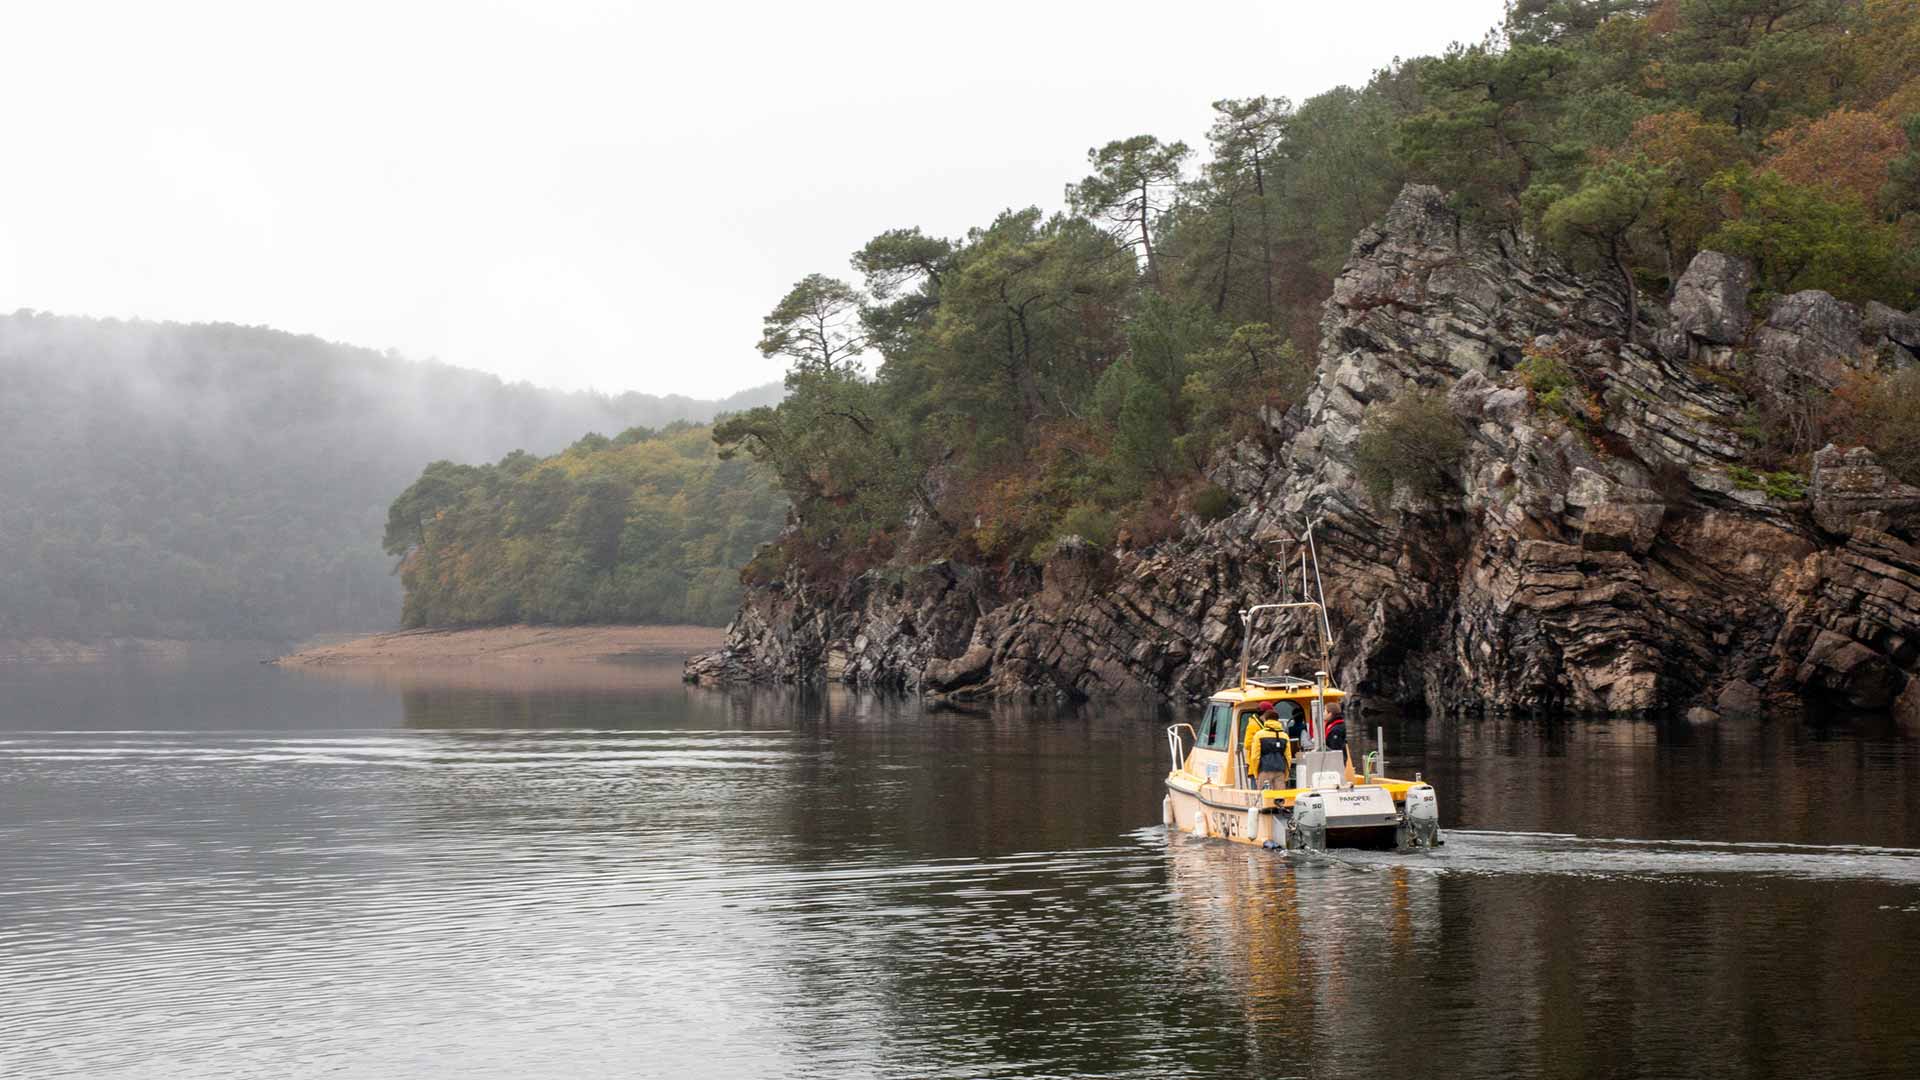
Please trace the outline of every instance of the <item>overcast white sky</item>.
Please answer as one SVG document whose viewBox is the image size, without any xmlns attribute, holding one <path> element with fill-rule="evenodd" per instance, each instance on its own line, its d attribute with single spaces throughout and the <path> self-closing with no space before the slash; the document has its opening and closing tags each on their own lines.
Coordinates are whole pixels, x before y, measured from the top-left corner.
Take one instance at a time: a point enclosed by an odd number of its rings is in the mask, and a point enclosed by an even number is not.
<svg viewBox="0 0 1920 1080">
<path fill-rule="evenodd" d="M 1365 77 L 1390 59 L 1477 38 L 1500 17 L 1501 0 L 1297 0 L 1250 3 L 1022 2 L 642 5 L 598 0 L 269 3 L 40 1 L 9 4 L 0 95 L 8 104 L 0 178 L 0 309 L 259 324 L 470 366 L 545 385 L 716 396 L 777 378 L 782 370 L 753 351 L 761 316 L 797 277 L 816 270 L 851 278 L 847 255 L 878 231 L 907 224 L 954 235 L 1009 206 L 1057 206 L 1092 145 L 1143 132 L 1200 144 L 1214 98 L 1269 93 L 1299 98 Z"/>
</svg>

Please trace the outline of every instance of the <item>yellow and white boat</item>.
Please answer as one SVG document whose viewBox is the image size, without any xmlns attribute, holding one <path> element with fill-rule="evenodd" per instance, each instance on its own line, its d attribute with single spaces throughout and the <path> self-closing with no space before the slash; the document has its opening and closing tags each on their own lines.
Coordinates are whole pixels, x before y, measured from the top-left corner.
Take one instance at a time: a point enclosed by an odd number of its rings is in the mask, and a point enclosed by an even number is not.
<svg viewBox="0 0 1920 1080">
<path fill-rule="evenodd" d="M 1323 599 L 1260 605 L 1240 612 L 1245 629 L 1238 683 L 1218 691 L 1207 702 L 1198 724 L 1176 723 L 1166 730 L 1171 762 L 1163 813 L 1166 825 L 1195 835 L 1288 850 L 1344 846 L 1405 848 L 1440 844 L 1436 791 L 1418 777 L 1406 781 L 1385 776 L 1383 729 L 1376 729 L 1372 748 L 1355 768 L 1340 717 L 1349 695 L 1329 684 L 1331 630 Z M 1309 616 L 1320 641 L 1318 668 L 1310 679 L 1266 666 L 1250 676 L 1248 666 L 1256 619 L 1267 613 Z M 1307 595 L 1318 579 L 1309 531 L 1301 545 L 1301 592 Z"/>
</svg>

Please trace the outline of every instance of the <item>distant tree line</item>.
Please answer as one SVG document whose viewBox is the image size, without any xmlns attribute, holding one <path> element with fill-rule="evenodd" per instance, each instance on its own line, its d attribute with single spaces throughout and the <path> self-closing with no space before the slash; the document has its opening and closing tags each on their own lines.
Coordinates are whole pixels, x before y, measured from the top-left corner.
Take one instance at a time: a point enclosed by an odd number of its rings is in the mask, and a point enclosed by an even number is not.
<svg viewBox="0 0 1920 1080">
<path fill-rule="evenodd" d="M 515 452 L 492 465 L 470 466 L 435 461 L 390 505 L 385 535 L 385 551 L 401 558 L 406 626 L 469 626 L 516 622 L 553 623 L 611 622 L 724 624 L 740 599 L 740 567 L 780 529 L 788 507 L 786 501 L 750 461 L 721 459 L 708 428 L 676 423 L 660 430 L 632 428 L 613 438 L 591 434 L 550 458 Z"/>
<path fill-rule="evenodd" d="M 779 399 L 777 384 L 719 403 L 631 394 L 617 396 L 549 391 L 474 372 L 256 327 L 171 324 L 59 317 L 25 311 L 0 317 L 0 637 L 153 637 L 291 639 L 322 632 L 388 628 L 399 622 L 402 590 L 380 545 L 390 501 L 436 458 L 489 462 L 516 448 L 551 454 L 587 432 L 699 419 Z"/>
<path fill-rule="evenodd" d="M 904 227 L 879 234 L 852 255 L 853 280 L 817 273 L 799 281 L 766 317 L 760 350 L 787 365 L 787 399 L 719 422 L 714 438 L 767 464 L 796 506 L 801 526 L 754 562 L 749 575 L 764 581 L 796 563 L 834 575 L 891 557 L 911 542 L 916 558 L 947 555 L 991 563 L 1040 558 L 1070 533 L 1101 543 L 1146 544 L 1171 533 L 1181 513 L 1210 517 L 1232 507 L 1201 473 L 1221 445 L 1270 431 L 1255 418 L 1298 401 L 1308 388 L 1320 308 L 1353 240 L 1410 180 L 1452 191 L 1460 212 L 1485 226 L 1540 238 L 1580 265 L 1662 298 L 1694 254 L 1706 246 L 1749 258 L 1757 270 L 1756 301 L 1806 287 L 1907 308 L 1920 281 L 1920 5 L 1908 0 L 1513 0 L 1504 24 L 1478 43 L 1392 64 L 1360 88 L 1341 87 L 1297 103 L 1265 97 L 1217 101 L 1204 149 L 1140 134 L 1088 151 L 1088 175 L 1067 187 L 1065 213 L 1013 208 L 956 238 Z M 1869 439 L 1898 440 L 1913 424 L 1899 418 L 1858 427 Z M 1863 387 L 1862 400 L 1897 400 L 1897 388 Z"/>
</svg>

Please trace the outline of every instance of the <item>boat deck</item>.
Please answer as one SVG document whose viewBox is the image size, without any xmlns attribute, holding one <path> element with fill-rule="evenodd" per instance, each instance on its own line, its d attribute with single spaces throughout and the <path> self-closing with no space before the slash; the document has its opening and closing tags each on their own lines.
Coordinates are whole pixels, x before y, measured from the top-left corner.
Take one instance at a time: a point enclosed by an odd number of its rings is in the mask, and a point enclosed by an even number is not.
<svg viewBox="0 0 1920 1080">
<path fill-rule="evenodd" d="M 1262 789 L 1239 788 L 1207 782 L 1205 778 L 1182 769 L 1168 774 L 1167 785 L 1183 791 L 1212 806 L 1243 810 L 1255 804 L 1256 797 L 1270 807 L 1291 808 L 1298 796 L 1313 790 L 1328 790 L 1308 788 Z M 1385 788 L 1397 804 L 1405 801 L 1407 791 L 1419 782 L 1385 777 L 1364 778 L 1356 776 L 1348 778 L 1355 787 L 1366 786 Z"/>
</svg>

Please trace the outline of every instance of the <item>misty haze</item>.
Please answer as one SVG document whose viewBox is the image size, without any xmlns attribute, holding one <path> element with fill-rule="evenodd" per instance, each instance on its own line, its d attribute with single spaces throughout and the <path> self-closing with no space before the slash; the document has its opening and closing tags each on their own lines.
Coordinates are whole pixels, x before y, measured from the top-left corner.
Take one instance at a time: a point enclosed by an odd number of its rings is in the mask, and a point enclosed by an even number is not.
<svg viewBox="0 0 1920 1080">
<path fill-rule="evenodd" d="M 10 11 L 11 167 L 0 177 L 0 1066 L 17 1078 L 1367 1076 L 1902 1077 L 1920 1058 L 1920 471 L 1920 4 L 1910 0 L 1382 0 L 1305 4 L 647 6 L 607 1 L 114 3 Z"/>
</svg>

